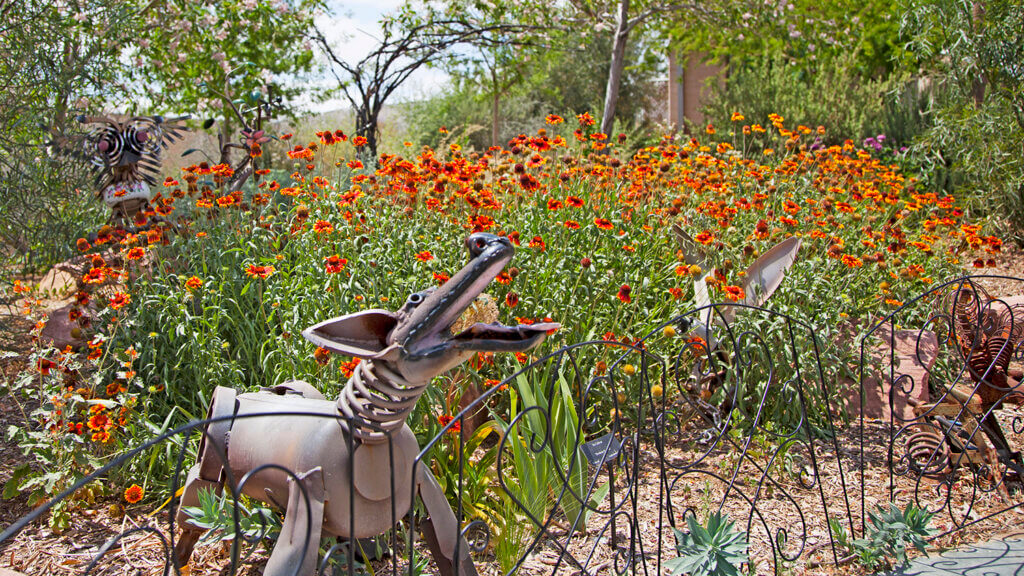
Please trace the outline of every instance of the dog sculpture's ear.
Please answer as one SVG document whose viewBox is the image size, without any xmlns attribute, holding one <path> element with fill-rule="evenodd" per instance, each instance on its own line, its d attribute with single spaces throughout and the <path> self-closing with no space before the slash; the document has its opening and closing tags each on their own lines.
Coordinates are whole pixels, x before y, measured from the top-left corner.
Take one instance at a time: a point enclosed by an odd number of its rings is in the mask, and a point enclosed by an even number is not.
<svg viewBox="0 0 1024 576">
<path fill-rule="evenodd" d="M 752 306 L 762 306 L 781 284 L 787 271 L 794 262 L 801 245 L 801 240 L 797 237 L 790 237 L 777 244 L 759 257 L 746 271 L 743 282 L 744 299 L 739 303 Z M 736 307 L 731 307 L 726 310 L 729 314 L 724 314 L 726 322 L 731 323 L 735 315 Z"/>
<path fill-rule="evenodd" d="M 303 337 L 318 346 L 339 354 L 368 359 L 391 359 L 397 351 L 396 345 L 387 345 L 387 338 L 398 322 L 398 318 L 392 311 L 372 309 L 326 320 L 311 327 L 302 332 Z"/>
</svg>

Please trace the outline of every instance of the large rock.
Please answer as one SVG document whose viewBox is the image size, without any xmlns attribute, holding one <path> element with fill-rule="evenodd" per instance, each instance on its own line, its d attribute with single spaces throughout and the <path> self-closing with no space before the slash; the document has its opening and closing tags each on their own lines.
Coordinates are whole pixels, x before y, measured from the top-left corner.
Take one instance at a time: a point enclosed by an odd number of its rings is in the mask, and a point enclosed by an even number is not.
<svg viewBox="0 0 1024 576">
<path fill-rule="evenodd" d="M 927 330 L 897 330 L 894 335 L 890 324 L 886 324 L 874 332 L 868 340 L 869 347 L 865 350 L 863 387 L 865 399 L 863 413 L 865 419 L 877 419 L 898 424 L 916 419 L 914 405 L 929 403 L 929 375 L 938 357 L 938 340 L 934 332 Z M 860 387 L 855 380 L 846 379 L 841 383 L 848 401 L 847 406 L 851 419 L 858 419 L 862 410 Z"/>
<path fill-rule="evenodd" d="M 56 299 L 62 299 L 71 295 L 77 290 L 76 277 L 62 263 L 55 266 L 48 271 L 39 282 L 38 286 L 38 290 L 48 297 Z"/>
<path fill-rule="evenodd" d="M 62 350 L 69 346 L 77 351 L 85 346 L 84 332 L 80 328 L 78 322 L 70 320 L 69 313 L 76 305 L 68 304 L 51 312 L 48 319 L 40 333 L 40 345 L 49 346 Z M 91 305 L 82 310 L 84 315 L 94 315 L 94 309 Z"/>
</svg>

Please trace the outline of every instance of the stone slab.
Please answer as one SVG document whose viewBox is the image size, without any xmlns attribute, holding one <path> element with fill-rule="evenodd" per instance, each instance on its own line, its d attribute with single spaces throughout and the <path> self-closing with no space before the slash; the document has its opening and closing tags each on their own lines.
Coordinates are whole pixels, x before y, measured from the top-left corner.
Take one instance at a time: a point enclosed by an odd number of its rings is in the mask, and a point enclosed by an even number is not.
<svg viewBox="0 0 1024 576">
<path fill-rule="evenodd" d="M 948 551 L 944 553 L 915 559 L 904 569 L 886 573 L 889 576 L 1024 576 L 1024 537 L 1016 536 L 1009 538 L 997 539 Z"/>
</svg>

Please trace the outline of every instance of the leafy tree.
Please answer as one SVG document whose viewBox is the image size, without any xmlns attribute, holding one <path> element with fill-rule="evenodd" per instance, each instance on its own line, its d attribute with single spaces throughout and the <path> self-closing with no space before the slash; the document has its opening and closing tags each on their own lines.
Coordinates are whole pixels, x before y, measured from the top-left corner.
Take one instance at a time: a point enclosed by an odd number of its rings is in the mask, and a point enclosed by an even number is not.
<svg viewBox="0 0 1024 576">
<path fill-rule="evenodd" d="M 92 201 L 91 193 L 79 191 L 89 186 L 85 166 L 72 158 L 48 155 L 47 144 L 57 137 L 77 129 L 76 115 L 101 109 L 112 86 L 116 86 L 120 47 L 133 33 L 130 26 L 136 16 L 136 7 L 118 0 L 95 0 L 85 3 L 43 3 L 30 0 L 13 0 L 0 4 L 0 142 L 0 263 L 14 262 L 32 268 L 70 255 L 73 241 L 83 224 L 100 220 L 104 209 Z"/>
<path fill-rule="evenodd" d="M 315 66 L 311 38 L 315 13 L 325 7 L 322 0 L 166 0 L 145 12 L 140 23 L 145 32 L 127 51 L 133 65 L 128 74 L 145 94 L 151 106 L 158 109 L 171 108 L 219 117 L 222 136 L 231 138 L 239 127 L 230 103 L 275 96 L 286 100 L 312 91 L 311 87 L 295 80 Z M 227 148 L 222 147 L 222 162 L 228 162 Z"/>
<path fill-rule="evenodd" d="M 1024 5 L 1014 0 L 907 0 L 903 29 L 909 38 L 908 48 L 921 73 L 932 85 L 931 127 L 915 145 L 914 150 L 932 170 L 936 184 L 965 191 L 973 198 L 975 210 L 1005 215 L 1016 225 L 1018 241 L 1022 236 L 1021 229 L 1024 224 L 1024 157 L 1021 146 L 1024 141 L 1024 32 Z"/>
<path fill-rule="evenodd" d="M 361 59 L 354 63 L 337 52 L 319 30 L 316 36 L 327 57 L 340 89 L 355 111 L 357 136 L 365 139 L 364 157 L 375 162 L 378 146 L 378 121 L 384 104 L 415 71 L 438 60 L 456 46 L 472 44 L 483 49 L 496 49 L 516 42 L 516 36 L 528 28 L 518 23 L 484 22 L 463 13 L 439 11 L 428 5 L 414 5 L 407 2 L 396 13 L 387 15 L 380 21 L 382 32 L 377 47 Z"/>
</svg>

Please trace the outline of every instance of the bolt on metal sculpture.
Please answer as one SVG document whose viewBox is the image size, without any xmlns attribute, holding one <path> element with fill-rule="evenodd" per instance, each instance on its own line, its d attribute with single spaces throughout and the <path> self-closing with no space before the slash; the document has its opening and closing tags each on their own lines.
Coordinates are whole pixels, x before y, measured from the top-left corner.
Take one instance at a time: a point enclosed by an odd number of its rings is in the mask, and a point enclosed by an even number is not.
<svg viewBox="0 0 1024 576">
<path fill-rule="evenodd" d="M 1024 462 L 1019 451 L 1013 450 L 993 412 L 1005 403 L 1024 404 L 1021 384 L 1024 374 L 1021 370 L 1011 368 L 1010 363 L 1024 341 L 1024 305 L 1008 305 L 1005 301 L 993 298 L 980 286 L 962 282 L 939 300 L 939 314 L 948 317 L 950 325 L 949 340 L 969 376 L 970 381 L 959 381 L 945 391 L 939 401 L 915 406 L 914 413 L 925 420 L 906 439 L 911 465 L 920 473 L 927 475 L 940 474 L 964 464 L 986 466 L 995 479 L 1003 476 L 998 472 L 1003 469 L 1024 479 Z"/>
<path fill-rule="evenodd" d="M 744 306 L 761 307 L 781 285 L 786 273 L 795 261 L 802 242 L 798 237 L 790 237 L 780 242 L 757 258 L 743 273 L 743 298 L 737 303 L 741 306 L 713 307 L 703 272 L 707 265 L 708 257 L 701 245 L 686 233 L 680 225 L 675 224 L 672 229 L 687 264 L 700 267 L 702 272 L 694 278 L 694 294 L 696 307 L 701 311 L 693 325 L 693 333 L 706 342 L 706 364 L 700 362 L 694 366 L 695 387 L 705 394 L 723 385 L 731 362 L 726 352 L 720 349 L 713 333 L 713 325 L 728 326 L 732 324 L 738 310 Z M 711 366 L 712 362 L 722 363 L 721 370 Z"/>
<path fill-rule="evenodd" d="M 88 162 L 95 176 L 96 194 L 112 211 L 112 219 L 128 223 L 147 205 L 154 195 L 150 186 L 156 186 L 161 164 L 161 154 L 172 143 L 177 140 L 186 129 L 183 122 L 188 117 L 166 118 L 159 116 L 137 116 L 120 121 L 104 116 L 83 116 L 77 117 L 80 123 L 90 125 L 89 131 L 77 140 L 77 155 Z"/>
<path fill-rule="evenodd" d="M 181 509 L 198 505 L 199 489 L 219 490 L 225 479 L 224 467 L 229 468 L 234 479 L 250 475 L 241 493 L 286 510 L 282 530 L 264 572 L 267 576 L 313 575 L 321 536 L 363 539 L 384 533 L 411 510 L 415 493 L 421 498 L 429 518 L 419 524 L 441 574 L 467 576 L 477 574 L 456 518 L 441 488 L 426 467 L 415 466 L 420 447 L 405 420 L 433 378 L 457 366 L 479 352 L 521 352 L 539 345 L 557 323 L 510 326 L 476 323 L 454 334 L 451 328 L 513 257 L 514 249 L 508 238 L 478 232 L 466 239 L 471 261 L 442 286 L 413 294 L 399 311 L 368 310 L 328 320 L 302 332 L 310 342 L 336 353 L 363 358 L 336 401 L 329 401 L 305 381 L 290 382 L 270 391 L 237 395 L 234 390 L 218 387 L 211 402 L 210 417 L 228 417 L 208 425 L 196 465 L 190 470 L 176 517 L 184 529 L 176 552 L 179 563 L 186 564 L 202 532 Z"/>
</svg>

